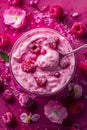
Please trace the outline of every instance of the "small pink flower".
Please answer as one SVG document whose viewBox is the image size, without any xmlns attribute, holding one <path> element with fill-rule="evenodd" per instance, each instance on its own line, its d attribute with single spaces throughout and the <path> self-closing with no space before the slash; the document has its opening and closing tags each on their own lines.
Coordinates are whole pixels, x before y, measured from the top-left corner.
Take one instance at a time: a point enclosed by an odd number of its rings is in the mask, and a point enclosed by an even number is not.
<svg viewBox="0 0 87 130">
<path fill-rule="evenodd" d="M 67 118 L 68 114 L 66 108 L 62 106 L 62 104 L 60 102 L 56 101 L 50 101 L 46 104 L 48 105 L 45 105 L 44 109 L 44 113 L 48 119 L 54 123 L 62 124 L 63 120 Z"/>
<path fill-rule="evenodd" d="M 82 95 L 83 91 L 82 86 L 81 86 L 78 84 L 70 83 L 68 87 L 69 91 L 73 91 L 72 92 L 75 99 L 79 99 Z"/>
<path fill-rule="evenodd" d="M 5 10 L 4 15 L 3 13 L 4 22 L 6 25 L 10 25 L 12 27 L 16 29 L 23 27 L 26 23 L 26 12 L 23 10 L 19 8 L 14 7 L 10 7 L 10 8 Z"/>
<path fill-rule="evenodd" d="M 39 120 L 40 116 L 39 114 L 33 114 L 33 116 L 31 112 L 29 115 L 26 113 L 22 113 L 20 116 L 21 121 L 24 123 L 30 123 L 31 121 L 35 122 Z"/>
</svg>

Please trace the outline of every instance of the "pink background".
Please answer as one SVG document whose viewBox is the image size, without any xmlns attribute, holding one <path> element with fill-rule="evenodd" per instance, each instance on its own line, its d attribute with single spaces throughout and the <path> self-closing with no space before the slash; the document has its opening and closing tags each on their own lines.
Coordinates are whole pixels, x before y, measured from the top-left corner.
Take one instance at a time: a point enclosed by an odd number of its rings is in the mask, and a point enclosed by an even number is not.
<svg viewBox="0 0 87 130">
<path fill-rule="evenodd" d="M 57 96 L 45 97 L 36 97 L 35 99 L 37 103 L 37 107 L 32 110 L 31 109 L 27 110 L 23 108 L 21 108 L 19 103 L 18 102 L 18 98 L 16 95 L 13 103 L 8 103 L 3 100 L 2 93 L 0 93 L 0 130 L 46 130 L 44 129 L 48 128 L 48 130 L 58 130 L 59 127 L 60 129 L 61 130 L 68 130 L 67 126 L 61 125 L 51 123 L 45 116 L 43 113 L 43 107 L 49 99 L 58 99 L 58 94 Z M 57 4 L 57 3 L 61 5 L 69 14 L 67 18 L 67 24 L 70 28 L 74 22 L 79 21 L 83 22 L 87 27 L 87 0 L 52 0 L 54 1 L 48 0 L 41 0 L 38 5 L 39 5 L 39 9 L 40 8 L 45 5 L 50 5 Z M 79 100 L 83 101 L 84 105 L 84 109 L 80 115 L 75 115 L 69 114 L 69 119 L 73 121 L 75 123 L 79 123 L 81 128 L 81 130 L 87 130 L 87 101 L 84 97 L 85 94 L 87 94 L 87 84 L 86 80 L 78 68 L 76 68 L 76 73 L 74 77 L 75 82 L 82 85 L 83 87 L 84 92 L 83 97 Z M 12 40 L 11 43 L 13 44 L 20 35 L 21 35 L 28 30 L 29 30 L 28 28 L 21 31 L 17 32 L 8 28 L 7 29 L 5 24 L 4 26 L 3 18 L 2 18 L 4 10 L 10 6 L 6 0 L 2 0 L 1 2 L 0 0 L 0 32 L 6 33 L 10 36 Z M 38 113 L 41 115 L 41 119 L 37 122 L 29 124 L 24 124 L 21 122 L 19 117 L 22 112 L 28 112 L 33 111 L 33 113 Z M 13 127 L 11 127 L 4 125 L 1 119 L 1 117 L 6 111 L 11 111 L 14 115 L 16 119 L 16 125 Z M 26 10 L 27 14 L 35 9 L 29 7 L 28 2 L 30 0 L 23 0 L 21 7 Z M 75 42 L 73 44 L 74 47 L 76 47 L 84 43 L 86 43 L 87 39 L 86 37 L 84 40 L 82 39 L 77 40 L 79 39 L 74 38 Z M 86 48 L 84 51 L 80 51 L 77 55 L 77 63 L 81 60 L 83 60 L 84 59 L 83 52 L 86 52 Z M 78 19 L 75 19 L 70 16 L 75 12 L 78 12 L 80 15 Z M 14 83 L 12 81 L 11 86 L 12 84 L 11 90 L 17 95 L 19 92 L 16 91 Z M 3 67 L 2 63 L 0 63 L 0 68 L 2 74 L 3 72 Z M 10 86 L 10 82 L 9 85 L 5 86 L 8 88 Z M 68 99 L 64 99 L 64 97 L 63 96 L 63 100 L 66 100 Z M 79 41 L 79 43 L 76 43 L 76 41 Z M 69 126 L 69 121 L 68 124 Z M 2 70 L 1 68 L 2 66 Z"/>
</svg>

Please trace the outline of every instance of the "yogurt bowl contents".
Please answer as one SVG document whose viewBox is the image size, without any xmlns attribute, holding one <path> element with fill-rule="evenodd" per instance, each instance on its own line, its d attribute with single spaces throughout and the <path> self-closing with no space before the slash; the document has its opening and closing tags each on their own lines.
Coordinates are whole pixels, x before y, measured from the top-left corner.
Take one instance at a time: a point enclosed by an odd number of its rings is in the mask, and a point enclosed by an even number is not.
<svg viewBox="0 0 87 130">
<path fill-rule="evenodd" d="M 53 94 L 59 91 L 64 88 L 71 78 L 74 71 L 75 63 L 75 58 L 74 54 L 71 54 L 66 56 L 62 58 L 60 57 L 59 52 L 62 53 L 66 53 L 72 50 L 72 48 L 70 44 L 66 39 L 65 37 L 64 37 L 56 31 L 51 29 L 45 28 L 40 28 L 38 29 L 34 29 L 26 33 L 21 37 L 18 39 L 14 46 L 12 50 L 10 63 L 11 65 L 11 69 L 15 79 L 23 88 L 29 92 L 41 95 L 46 95 Z"/>
</svg>

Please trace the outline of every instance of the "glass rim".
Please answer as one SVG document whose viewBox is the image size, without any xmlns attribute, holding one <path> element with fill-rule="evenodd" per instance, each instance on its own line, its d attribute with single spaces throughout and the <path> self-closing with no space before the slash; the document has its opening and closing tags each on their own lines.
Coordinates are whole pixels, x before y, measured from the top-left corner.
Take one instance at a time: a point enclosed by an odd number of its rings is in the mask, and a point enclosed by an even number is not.
<svg viewBox="0 0 87 130">
<path fill-rule="evenodd" d="M 34 91 L 32 92 L 23 87 L 17 80 L 14 75 L 12 70 L 11 59 L 13 51 L 18 42 L 19 42 L 28 35 L 36 30 L 37 31 L 44 30 L 42 29 L 47 30 L 49 30 L 57 33 L 64 37 L 69 43 L 71 42 L 68 41 L 66 37 L 61 34 L 61 33 L 56 30 L 48 28 L 36 28 L 31 30 L 30 30 L 26 32 L 18 38 L 16 42 L 14 44 L 11 50 L 10 55 L 10 61 L 9 59 L 10 63 L 10 70 L 13 76 L 13 77 L 17 84 L 21 86 L 24 91 L 28 94 L 30 94 L 28 93 L 34 94 L 38 96 L 49 96 L 54 95 L 65 89 L 68 84 L 71 80 L 75 72 L 76 62 L 76 57 L 74 53 L 73 52 L 74 59 L 74 63 L 73 70 L 70 77 L 67 81 L 68 82 L 66 82 L 62 85 L 60 86 L 63 86 L 59 89 L 56 89 L 56 91 L 52 92 L 41 93 L 36 91 L 37 92 Z M 73 49 L 72 45 L 70 44 L 71 48 L 72 49 Z"/>
</svg>

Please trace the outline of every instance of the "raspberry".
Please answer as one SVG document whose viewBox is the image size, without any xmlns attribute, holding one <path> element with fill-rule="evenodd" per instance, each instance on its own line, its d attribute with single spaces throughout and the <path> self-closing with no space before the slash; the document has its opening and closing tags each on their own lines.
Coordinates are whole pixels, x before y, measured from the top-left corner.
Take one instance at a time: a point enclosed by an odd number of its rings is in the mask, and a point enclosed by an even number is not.
<svg viewBox="0 0 87 130">
<path fill-rule="evenodd" d="M 74 23 L 71 29 L 72 33 L 79 36 L 83 35 L 85 32 L 85 28 L 83 24 L 81 23 Z"/>
<path fill-rule="evenodd" d="M 29 48 L 32 53 L 39 54 L 41 49 L 40 48 L 39 44 L 37 43 L 31 43 L 29 47 Z"/>
<path fill-rule="evenodd" d="M 36 61 L 37 57 L 37 55 L 36 54 L 32 54 L 30 57 L 32 61 L 33 60 Z"/>
<path fill-rule="evenodd" d="M 76 114 L 80 113 L 84 106 L 82 102 L 78 101 L 75 102 L 70 104 L 69 109 L 71 113 Z"/>
<path fill-rule="evenodd" d="M 40 77 L 36 77 L 36 81 L 39 86 L 44 86 L 45 84 L 46 86 L 47 80 L 45 76 L 38 76 Z"/>
<path fill-rule="evenodd" d="M 55 49 L 57 49 L 57 44 L 59 43 L 59 39 L 56 37 L 50 37 L 49 39 L 48 37 L 47 43 L 48 43 L 50 48 Z"/>
<path fill-rule="evenodd" d="M 11 91 L 8 89 L 7 89 L 3 92 L 3 96 L 5 100 L 9 101 L 13 99 L 13 95 Z"/>
<path fill-rule="evenodd" d="M 55 5 L 51 7 L 50 10 L 50 16 L 54 18 L 60 18 L 63 14 L 63 8 L 59 5 Z"/>
<path fill-rule="evenodd" d="M 79 125 L 78 124 L 74 124 L 72 125 L 70 130 L 80 130 Z"/>
<path fill-rule="evenodd" d="M 32 98 L 28 96 L 30 95 L 23 93 L 22 92 L 19 96 L 19 102 L 22 107 L 27 107 L 27 108 L 31 106 L 31 104 L 32 106 L 34 102 Z"/>
<path fill-rule="evenodd" d="M 79 68 L 81 69 L 83 73 L 87 75 L 87 61 L 81 61 L 79 64 Z"/>
<path fill-rule="evenodd" d="M 68 67 L 70 64 L 70 62 L 68 58 L 66 57 L 64 57 L 60 59 L 60 64 L 59 62 L 60 67 L 64 69 Z"/>
<path fill-rule="evenodd" d="M 57 72 L 53 75 L 57 78 L 61 77 L 60 76 L 60 73 L 58 72 Z"/>
<path fill-rule="evenodd" d="M 42 55 L 45 55 L 47 51 L 44 49 L 42 49 L 41 52 Z"/>
<path fill-rule="evenodd" d="M 13 114 L 10 112 L 6 112 L 2 117 L 3 122 L 6 124 L 11 124 L 13 120 Z"/>
<path fill-rule="evenodd" d="M 6 74 L 5 77 L 5 78 L 8 82 L 9 80 L 10 82 L 11 76 L 10 74 Z"/>
<path fill-rule="evenodd" d="M 8 3 L 9 1 L 11 5 L 18 5 L 20 2 L 20 0 L 8 0 Z"/>
<path fill-rule="evenodd" d="M 0 77 L 0 90 L 2 90 L 3 80 L 1 76 Z"/>
<path fill-rule="evenodd" d="M 3 80 L 1 76 L 0 77 L 0 86 L 4 85 L 3 84 Z"/>
<path fill-rule="evenodd" d="M 9 35 L 8 37 L 6 34 L 0 34 L 0 47 L 4 47 L 7 46 L 10 41 Z"/>
<path fill-rule="evenodd" d="M 36 68 L 36 67 L 34 62 L 30 60 L 27 60 L 23 62 L 21 67 L 24 72 L 34 72 Z"/>
</svg>

